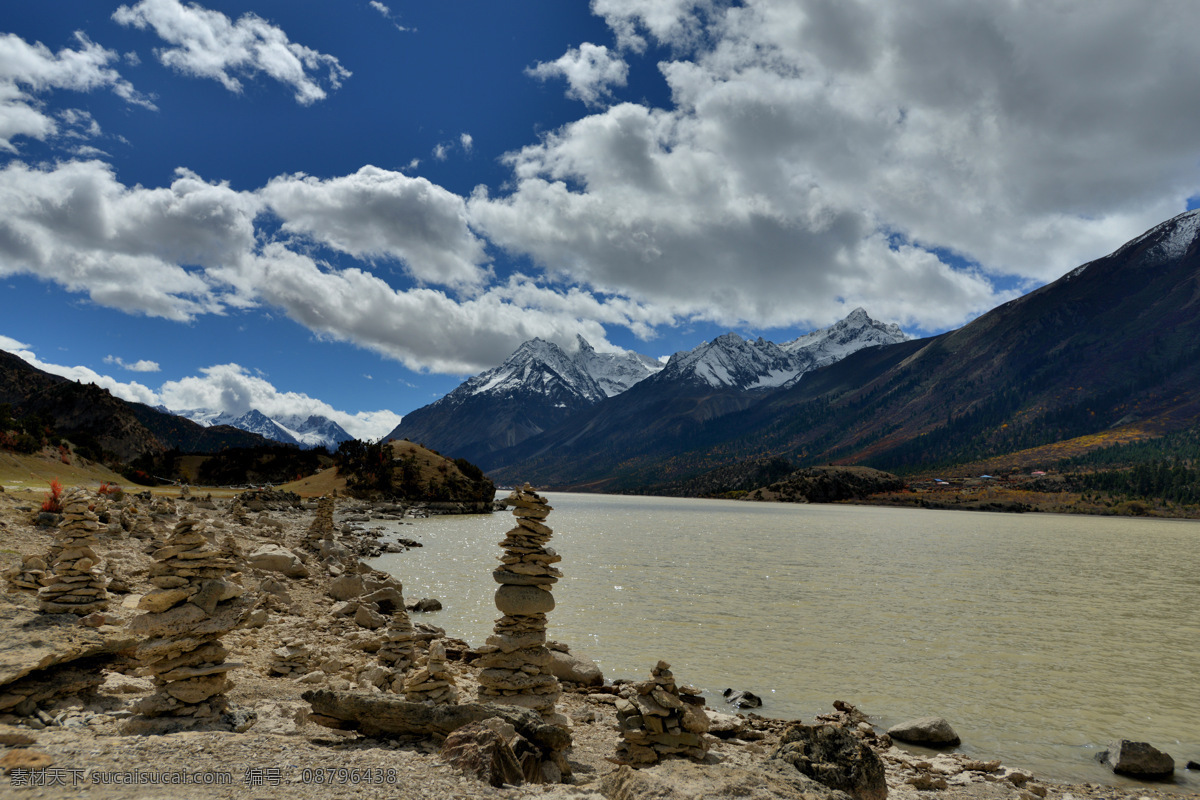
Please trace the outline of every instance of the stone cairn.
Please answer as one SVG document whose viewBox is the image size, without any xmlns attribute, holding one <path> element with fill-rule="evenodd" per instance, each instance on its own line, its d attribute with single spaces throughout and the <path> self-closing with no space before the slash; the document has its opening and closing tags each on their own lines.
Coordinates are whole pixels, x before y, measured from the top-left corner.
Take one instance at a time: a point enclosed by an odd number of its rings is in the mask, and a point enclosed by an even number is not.
<svg viewBox="0 0 1200 800">
<path fill-rule="evenodd" d="M 301 639 L 293 638 L 284 641 L 281 646 L 272 651 L 273 660 L 269 668 L 269 674 L 278 676 L 297 678 L 309 674 L 312 652 L 308 644 Z"/>
<path fill-rule="evenodd" d="M 418 638 L 410 618 L 402 603 L 390 615 L 383 642 L 378 650 L 377 657 L 380 662 L 391 667 L 399 678 L 405 675 L 416 659 L 415 644 Z"/>
<path fill-rule="evenodd" d="M 44 557 L 33 555 L 23 557 L 21 565 L 9 571 L 6 575 L 9 592 L 26 592 L 35 594 L 41 589 L 41 579 L 47 575 L 48 565 Z"/>
<path fill-rule="evenodd" d="M 447 664 L 445 650 L 441 641 L 436 640 L 430 643 L 427 655 L 413 672 L 405 680 L 403 690 L 406 699 L 412 702 L 423 702 L 434 704 L 457 703 L 458 693 L 453 674 Z"/>
<path fill-rule="evenodd" d="M 615 762 L 634 765 L 651 764 L 664 755 L 679 754 L 698 760 L 706 758 L 708 746 L 703 736 L 709 730 L 709 720 L 704 710 L 704 700 L 700 695 L 700 691 L 689 686 L 678 687 L 668 663 L 661 661 L 652 669 L 651 680 L 632 684 L 615 703 L 622 740 L 618 745 Z"/>
<path fill-rule="evenodd" d="M 553 508 L 526 483 L 523 488 L 514 491 L 504 502 L 514 507 L 513 513 L 518 524 L 499 545 L 505 550 L 492 577 L 501 585 L 495 593 L 495 604 L 502 614 L 481 652 L 478 696 L 481 701 L 523 706 L 538 711 L 547 719 L 555 718 L 555 703 L 560 694 L 559 682 L 550 672 L 551 655 L 546 646 L 546 615 L 555 605 L 550 589 L 562 574 L 551 565 L 562 559 L 547 544 L 553 533 L 543 522 Z"/>
<path fill-rule="evenodd" d="M 314 519 L 307 533 L 306 542 L 310 549 L 319 551 L 322 540 L 332 540 L 335 532 L 333 519 L 335 503 L 334 498 L 330 496 L 323 496 L 319 499 Z"/>
<path fill-rule="evenodd" d="M 220 637 L 241 624 L 251 608 L 237 580 L 241 575 L 233 573 L 235 562 L 229 551 L 212 545 L 204 518 L 187 515 L 175 525 L 164 546 L 153 554 L 156 562 L 150 569 L 149 580 L 156 588 L 142 597 L 138 607 L 147 612 L 130 622 L 131 633 L 150 637 L 136 648 L 135 654 L 143 666 L 138 673 L 153 676 L 158 691 L 133 706 L 142 719 L 135 718 L 125 727 L 128 733 L 156 733 L 212 726 L 230 709 L 225 693 L 232 685 L 225 673 L 241 665 L 224 661 L 229 651 L 221 644 Z"/>
<path fill-rule="evenodd" d="M 101 528 L 96 514 L 89 510 L 90 493 L 77 486 L 62 496 L 63 518 L 59 525 L 55 544 L 49 549 L 49 571 L 40 579 L 39 604 L 43 611 L 54 613 L 70 612 L 82 615 L 106 609 L 108 605 L 105 576 L 98 568 L 99 557 L 92 548 L 99 543 L 95 533 Z"/>
</svg>

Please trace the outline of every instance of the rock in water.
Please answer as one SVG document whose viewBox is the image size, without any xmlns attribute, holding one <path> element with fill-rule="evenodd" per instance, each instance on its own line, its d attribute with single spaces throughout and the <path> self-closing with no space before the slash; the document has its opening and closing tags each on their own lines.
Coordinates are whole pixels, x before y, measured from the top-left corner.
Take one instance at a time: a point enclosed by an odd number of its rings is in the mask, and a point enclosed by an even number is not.
<svg viewBox="0 0 1200 800">
<path fill-rule="evenodd" d="M 1122 739 L 1108 743 L 1108 748 L 1097 755 L 1097 759 L 1116 773 L 1148 778 L 1158 778 L 1170 776 L 1174 771 L 1174 761 L 1172 757 L 1147 743 Z"/>
<path fill-rule="evenodd" d="M 499 545 L 505 549 L 493 577 L 500 585 L 495 594 L 496 607 L 504 615 L 496 623 L 493 634 L 479 651 L 484 655 L 475 663 L 482 668 L 478 696 L 481 701 L 517 705 L 538 710 L 548 719 L 556 717 L 555 704 L 562 690 L 550 667 L 550 654 L 546 646 L 546 613 L 554 609 L 554 599 L 550 589 L 562 574 L 551 565 L 562 559 L 547 544 L 553 533 L 543 522 L 553 508 L 527 484 L 523 488 L 513 491 L 504 503 L 513 506 L 517 524 Z"/>
<path fill-rule="evenodd" d="M 887 733 L 895 740 L 932 747 L 953 747 L 961 744 L 961 740 L 948 721 L 939 717 L 925 717 L 898 724 L 888 729 Z"/>
<path fill-rule="evenodd" d="M 847 792 L 856 800 L 885 800 L 888 792 L 884 765 L 877 754 L 844 728 L 834 725 L 808 725 L 794 723 L 784 730 L 778 747 L 770 758 L 791 764 L 803 774 L 829 787 Z"/>
</svg>

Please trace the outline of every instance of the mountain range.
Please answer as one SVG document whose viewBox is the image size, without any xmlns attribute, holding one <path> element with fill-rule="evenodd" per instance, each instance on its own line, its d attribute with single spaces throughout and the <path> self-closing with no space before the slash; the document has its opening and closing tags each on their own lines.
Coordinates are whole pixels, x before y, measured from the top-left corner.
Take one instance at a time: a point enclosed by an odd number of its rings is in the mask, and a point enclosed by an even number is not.
<svg viewBox="0 0 1200 800">
<path fill-rule="evenodd" d="M 496 464 L 499 455 L 596 407 L 607 407 L 636 387 L 659 401 L 695 406 L 684 413 L 720 414 L 744 405 L 762 392 L 793 383 L 805 373 L 866 347 L 903 341 L 908 337 L 897 326 L 876 322 L 862 309 L 856 309 L 843 321 L 780 345 L 761 339 L 750 342 L 731 332 L 671 357 L 665 365 L 640 353 L 599 353 L 582 337 L 577 337 L 573 353 L 538 338 L 524 343 L 501 365 L 468 380 L 436 402 L 408 414 L 385 439 L 409 439 L 441 451 L 458 454 L 487 468 Z"/>
<path fill-rule="evenodd" d="M 407 416 L 387 438 L 405 438 L 480 464 L 495 480 L 601 491 L 650 491 L 746 460 L 780 459 L 793 464 L 860 464 L 893 470 L 935 468 L 1008 454 L 1093 449 L 1120 435 L 1151 437 L 1188 427 L 1200 420 L 1200 209 L 1165 221 L 1114 251 L 983 315 L 960 329 L 916 341 L 858 309 L 834 326 L 779 344 L 727 334 L 671 357 L 665 364 L 635 353 L 598 353 L 580 337 L 569 350 L 539 339 L 524 343 L 506 362 L 463 383 L 446 397 Z M 334 446 L 350 435 L 322 416 L 271 419 L 255 409 L 236 417 L 201 411 L 183 412 L 202 422 L 117 398 L 102 388 L 45 373 L 11 354 L 0 351 L 0 402 L 51 421 L 56 432 L 127 462 L 145 453 L 204 452 L 282 442 Z"/>
<path fill-rule="evenodd" d="M 334 452 L 340 443 L 354 438 L 337 423 L 321 415 L 310 415 L 306 417 L 297 415 L 270 417 L 254 408 L 239 415 L 201 409 L 170 411 L 207 427 L 224 425 L 257 434 L 275 442 L 294 445 L 304 449 L 324 447 Z"/>
<path fill-rule="evenodd" d="M 714 384 L 711 392 L 663 392 L 649 379 L 518 445 L 492 454 L 486 466 L 497 481 L 528 480 L 543 485 L 613 491 L 643 489 L 749 458 L 782 457 L 799 464 L 844 463 L 899 470 L 953 464 L 1070 441 L 1083 448 L 1102 444 L 1117 431 L 1151 436 L 1195 424 L 1200 412 L 1200 216 L 1198 209 L 1164 222 L 1109 255 L 1076 268 L 1058 280 L 988 312 L 962 328 L 933 337 L 864 348 L 776 387 L 754 393 Z M 711 364 L 710 359 L 676 355 L 671 361 Z M 706 380 L 720 373 L 710 366 L 691 370 Z"/>
</svg>

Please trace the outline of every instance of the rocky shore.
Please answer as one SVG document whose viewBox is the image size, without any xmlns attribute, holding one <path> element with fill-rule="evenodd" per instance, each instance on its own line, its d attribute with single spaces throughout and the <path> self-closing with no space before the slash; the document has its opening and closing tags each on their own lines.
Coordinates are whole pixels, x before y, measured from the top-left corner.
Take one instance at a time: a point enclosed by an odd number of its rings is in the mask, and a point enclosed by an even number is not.
<svg viewBox="0 0 1200 800">
<path fill-rule="evenodd" d="M 0 613 L 0 797 L 59 798 L 607 798 L 611 800 L 710 798 L 804 798 L 808 800 L 1038 800 L 1198 797 L 1169 784 L 1129 787 L 1055 784 L 1014 766 L 896 741 L 919 734 L 881 730 L 851 704 L 840 702 L 816 720 L 788 721 L 709 707 L 687 683 L 687 665 L 648 664 L 636 681 L 603 682 L 594 666 L 571 655 L 569 645 L 545 640 L 546 603 L 517 605 L 505 588 L 494 642 L 470 644 L 429 623 L 406 602 L 399 581 L 368 568 L 361 559 L 421 543 L 383 542 L 370 522 L 398 513 L 359 502 L 260 496 L 225 499 L 73 494 L 67 517 L 39 517 L 40 495 L 0 491 L 0 575 L 7 575 Z M 495 584 L 547 591 L 559 574 L 546 525 L 547 501 L 533 493 L 517 498 L 517 527 L 504 539 Z"/>
</svg>

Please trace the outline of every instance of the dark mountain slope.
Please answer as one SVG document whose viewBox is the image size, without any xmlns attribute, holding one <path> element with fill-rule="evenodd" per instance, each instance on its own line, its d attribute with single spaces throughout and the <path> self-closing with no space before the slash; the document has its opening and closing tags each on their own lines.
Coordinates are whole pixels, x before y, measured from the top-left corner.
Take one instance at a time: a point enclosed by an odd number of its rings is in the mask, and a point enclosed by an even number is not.
<svg viewBox="0 0 1200 800">
<path fill-rule="evenodd" d="M 205 428 L 191 421 L 140 404 L 125 402 L 95 384 L 83 384 L 44 372 L 9 353 L 0 351 L 0 402 L 10 403 L 18 415 L 37 414 L 52 420 L 55 430 L 63 436 L 89 440 L 116 459 L 127 462 L 144 453 L 157 453 L 172 449 L 197 452 L 214 452 L 229 446 L 252 447 L 271 443 L 262 437 L 227 427 Z"/>
</svg>

